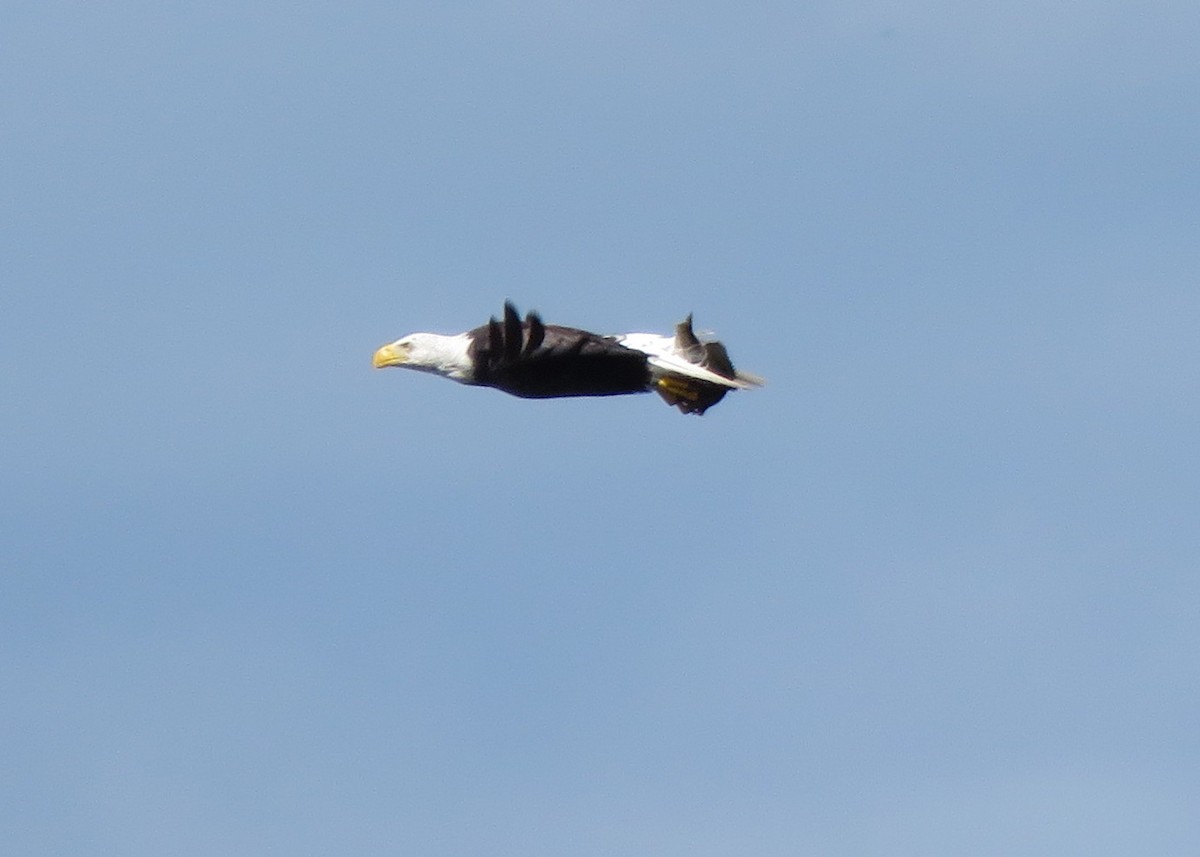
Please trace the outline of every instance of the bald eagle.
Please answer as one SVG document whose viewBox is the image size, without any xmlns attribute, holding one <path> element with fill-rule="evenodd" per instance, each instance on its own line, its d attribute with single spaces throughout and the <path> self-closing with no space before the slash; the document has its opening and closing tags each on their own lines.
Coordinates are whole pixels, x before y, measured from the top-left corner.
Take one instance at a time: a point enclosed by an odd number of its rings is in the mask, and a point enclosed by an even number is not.
<svg viewBox="0 0 1200 857">
<path fill-rule="evenodd" d="M 735 369 L 722 343 L 700 340 L 693 331 L 691 314 L 676 326 L 674 336 L 640 333 L 601 335 L 575 328 L 544 324 L 537 312 L 529 312 L 522 321 L 511 301 L 505 303 L 502 322 L 493 317 L 486 324 L 458 335 L 413 333 L 376 350 L 373 360 L 375 368 L 399 366 L 440 375 L 468 385 L 487 386 L 524 398 L 618 395 L 653 391 L 684 413 L 700 415 L 721 400 L 729 390 L 757 388 L 764 383 L 761 378 Z"/>
</svg>

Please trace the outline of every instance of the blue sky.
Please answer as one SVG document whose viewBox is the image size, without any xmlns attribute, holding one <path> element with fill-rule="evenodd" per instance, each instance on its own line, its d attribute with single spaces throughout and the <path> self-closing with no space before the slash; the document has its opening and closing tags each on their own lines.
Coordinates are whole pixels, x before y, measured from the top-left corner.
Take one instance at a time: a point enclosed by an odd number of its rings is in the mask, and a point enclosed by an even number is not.
<svg viewBox="0 0 1200 857">
<path fill-rule="evenodd" d="M 1194 855 L 1200 844 L 1200 478 L 1197 329 L 1200 324 L 1200 10 L 1192 3 L 679 3 L 15 4 L 0 14 L 1 189 L 0 654 L 0 834 L 15 853 L 159 855 L 324 854 Z M 413 330 L 456 332 L 480 323 L 508 297 L 554 321 L 609 332 L 668 329 L 689 310 L 770 386 L 730 397 L 702 419 L 684 417 L 652 397 L 529 402 L 412 373 L 370 371 L 374 348 Z"/>
</svg>

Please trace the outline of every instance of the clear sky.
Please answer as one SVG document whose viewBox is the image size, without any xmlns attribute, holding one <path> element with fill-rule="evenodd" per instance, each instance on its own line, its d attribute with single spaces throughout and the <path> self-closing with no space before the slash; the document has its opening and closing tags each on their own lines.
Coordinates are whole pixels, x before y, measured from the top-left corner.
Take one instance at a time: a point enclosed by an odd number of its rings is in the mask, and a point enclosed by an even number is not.
<svg viewBox="0 0 1200 857">
<path fill-rule="evenodd" d="M 1194 2 L 838 3 L 8 3 L 0 16 L 0 729 L 0 838 L 10 854 L 189 855 L 1099 855 L 1200 854 L 1200 7 Z M 689 311 L 769 386 L 730 396 L 701 420 L 650 397 L 529 402 L 412 373 L 370 370 L 373 349 L 410 331 L 458 332 L 481 323 L 508 298 L 557 322 L 608 332 L 667 330 Z"/>
</svg>

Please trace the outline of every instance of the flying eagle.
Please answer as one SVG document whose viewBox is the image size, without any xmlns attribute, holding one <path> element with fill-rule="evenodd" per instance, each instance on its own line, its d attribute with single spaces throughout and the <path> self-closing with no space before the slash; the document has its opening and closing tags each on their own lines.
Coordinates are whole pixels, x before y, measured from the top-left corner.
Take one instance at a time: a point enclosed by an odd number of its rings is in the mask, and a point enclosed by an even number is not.
<svg viewBox="0 0 1200 857">
<path fill-rule="evenodd" d="M 489 386 L 523 398 L 620 395 L 653 391 L 684 413 L 702 414 L 722 399 L 729 390 L 757 388 L 764 383 L 761 378 L 735 369 L 723 344 L 713 341 L 702 342 L 693 331 L 691 315 L 677 325 L 674 336 L 640 333 L 601 335 L 575 328 L 544 324 L 538 314 L 530 311 L 522 321 L 511 302 L 505 302 L 502 322 L 492 317 L 487 324 L 458 335 L 414 333 L 376 350 L 372 363 L 377 368 L 398 366 L 440 375 L 468 385 Z"/>
</svg>

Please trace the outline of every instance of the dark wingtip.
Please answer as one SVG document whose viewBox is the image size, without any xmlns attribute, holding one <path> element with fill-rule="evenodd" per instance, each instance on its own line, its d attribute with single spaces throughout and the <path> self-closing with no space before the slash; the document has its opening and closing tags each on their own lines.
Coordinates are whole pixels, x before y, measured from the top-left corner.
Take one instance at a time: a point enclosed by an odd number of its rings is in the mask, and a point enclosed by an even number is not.
<svg viewBox="0 0 1200 857">
<path fill-rule="evenodd" d="M 524 354 L 530 354 L 540 346 L 544 340 L 545 332 L 543 323 L 539 315 L 535 311 L 531 311 L 526 314 L 525 323 L 528 329 L 527 337 L 523 351 Z"/>
<path fill-rule="evenodd" d="M 488 349 L 490 354 L 497 355 L 502 351 L 503 341 L 503 334 L 499 323 L 494 316 L 489 318 L 488 327 Z"/>
<path fill-rule="evenodd" d="M 516 309 L 511 301 L 506 300 L 504 307 L 504 352 L 506 360 L 515 360 L 520 353 L 522 345 L 522 326 Z"/>
<path fill-rule="evenodd" d="M 676 345 L 682 351 L 689 352 L 693 349 L 698 348 L 701 344 L 694 332 L 693 327 L 693 314 L 689 313 L 685 319 L 676 325 Z"/>
</svg>

